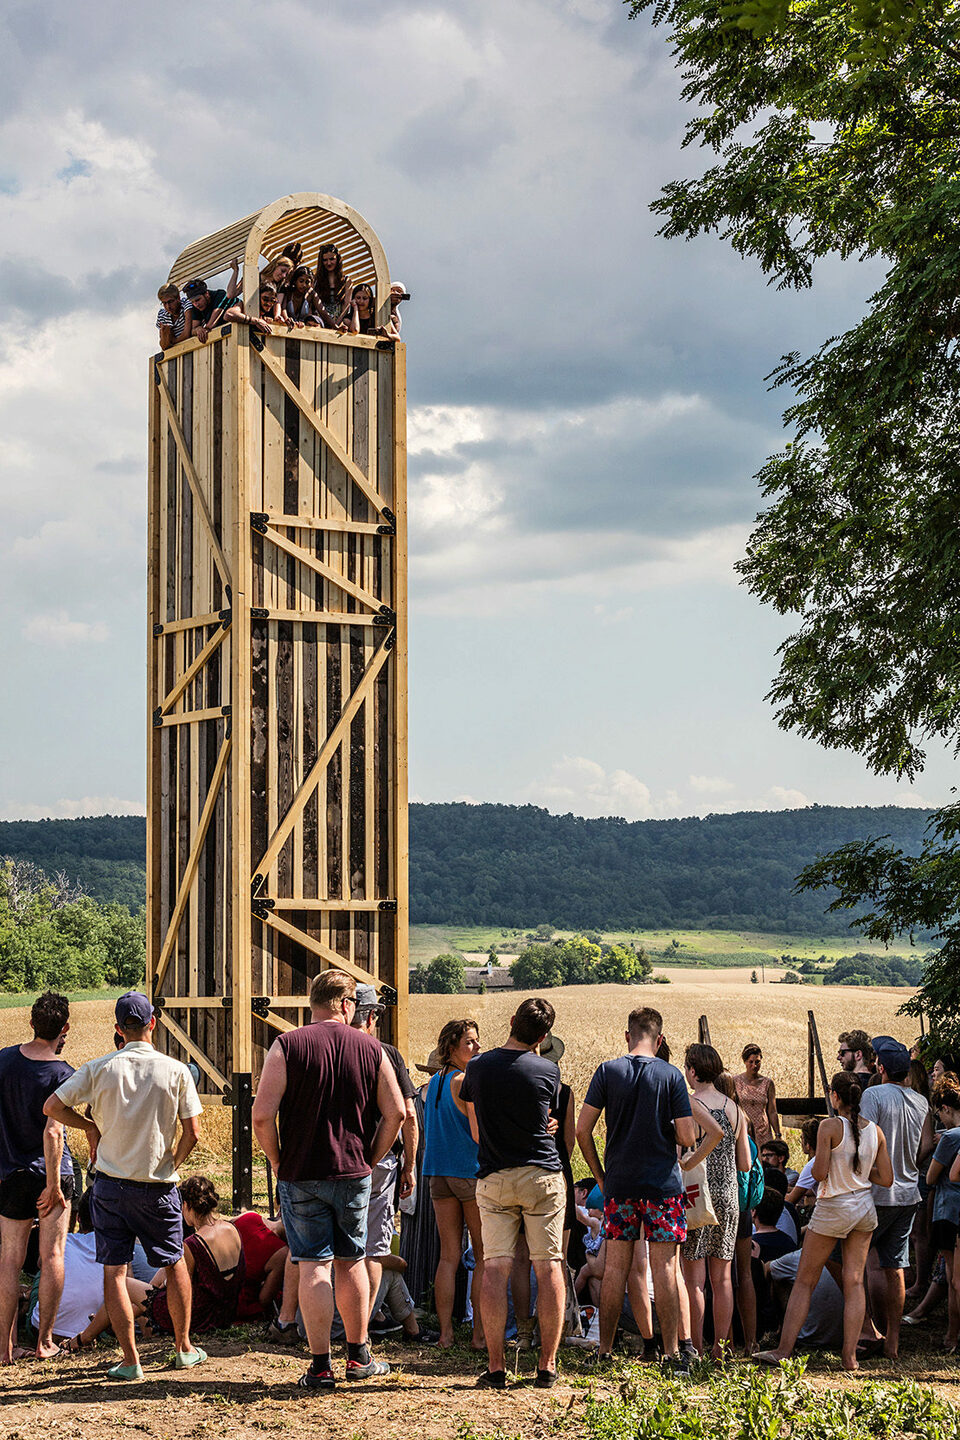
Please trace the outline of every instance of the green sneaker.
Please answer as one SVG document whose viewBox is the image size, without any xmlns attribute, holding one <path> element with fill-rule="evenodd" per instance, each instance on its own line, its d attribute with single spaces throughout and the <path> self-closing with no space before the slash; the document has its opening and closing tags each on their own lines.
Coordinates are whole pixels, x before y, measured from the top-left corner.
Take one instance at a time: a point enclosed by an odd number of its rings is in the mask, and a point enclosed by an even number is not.
<svg viewBox="0 0 960 1440">
<path fill-rule="evenodd" d="M 110 1367 L 106 1373 L 106 1379 L 122 1381 L 136 1381 L 143 1380 L 144 1376 L 142 1368 L 139 1363 L 132 1365 L 125 1365 L 121 1363 Z"/>
<path fill-rule="evenodd" d="M 177 1352 L 175 1358 L 174 1364 L 176 1369 L 184 1369 L 191 1368 L 204 1362 L 208 1359 L 207 1353 L 198 1347 L 189 1352 Z"/>
</svg>

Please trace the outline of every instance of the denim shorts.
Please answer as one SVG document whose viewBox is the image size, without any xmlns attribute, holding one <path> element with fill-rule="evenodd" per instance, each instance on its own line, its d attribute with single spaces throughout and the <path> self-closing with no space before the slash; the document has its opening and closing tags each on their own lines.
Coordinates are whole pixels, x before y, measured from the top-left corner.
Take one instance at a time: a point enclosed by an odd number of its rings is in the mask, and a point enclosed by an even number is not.
<svg viewBox="0 0 960 1440">
<path fill-rule="evenodd" d="M 876 1205 L 877 1226 L 873 1236 L 872 1248 L 876 1251 L 880 1269 L 905 1269 L 909 1263 L 909 1241 L 918 1205 L 881 1205 Z"/>
<path fill-rule="evenodd" d="M 174 1265 L 183 1255 L 183 1226 L 180 1196 L 176 1184 L 157 1184 L 116 1179 L 98 1171 L 92 1190 L 91 1207 L 96 1243 L 96 1258 L 99 1265 L 126 1265 L 132 1261 L 135 1241 L 140 1240 L 149 1263 L 157 1269 Z"/>
<path fill-rule="evenodd" d="M 371 1187 L 370 1175 L 363 1178 L 301 1182 L 282 1180 L 278 1181 L 278 1196 L 291 1259 L 326 1262 L 332 1259 L 356 1260 L 364 1257 L 366 1250 L 367 1216 Z"/>
</svg>

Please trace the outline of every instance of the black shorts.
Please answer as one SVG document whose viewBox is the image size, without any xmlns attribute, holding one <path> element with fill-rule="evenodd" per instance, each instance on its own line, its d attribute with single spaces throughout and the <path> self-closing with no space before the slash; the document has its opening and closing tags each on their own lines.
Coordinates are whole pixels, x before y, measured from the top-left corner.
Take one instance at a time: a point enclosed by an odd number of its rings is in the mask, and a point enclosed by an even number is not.
<svg viewBox="0 0 960 1440">
<path fill-rule="evenodd" d="M 20 1170 L 11 1173 L 0 1184 L 0 1216 L 12 1220 L 32 1220 L 38 1218 L 37 1201 L 46 1187 L 46 1177 L 44 1173 L 28 1170 Z M 68 1205 L 74 1197 L 74 1175 L 61 1173 L 60 1179 L 62 1192 Z"/>
<path fill-rule="evenodd" d="M 952 1252 L 956 1246 L 960 1228 L 955 1222 L 945 1219 L 932 1220 L 931 1227 L 931 1244 L 936 1252 Z"/>
<path fill-rule="evenodd" d="M 749 1207 L 740 1212 L 736 1238 L 738 1240 L 752 1238 L 753 1228 L 752 1212 Z"/>
</svg>

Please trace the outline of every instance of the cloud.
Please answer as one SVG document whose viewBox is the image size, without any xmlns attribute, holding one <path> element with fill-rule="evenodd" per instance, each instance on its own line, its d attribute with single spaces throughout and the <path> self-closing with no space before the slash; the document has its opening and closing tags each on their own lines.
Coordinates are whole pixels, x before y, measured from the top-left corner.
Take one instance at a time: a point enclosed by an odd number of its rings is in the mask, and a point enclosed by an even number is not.
<svg viewBox="0 0 960 1440">
<path fill-rule="evenodd" d="M 522 799 L 542 806 L 555 813 L 570 812 L 587 817 L 621 816 L 629 820 L 649 818 L 656 810 L 649 787 L 636 776 L 625 770 L 619 769 L 608 772 L 598 763 L 582 756 L 564 756 L 552 765 L 547 775 L 524 790 Z"/>
<path fill-rule="evenodd" d="M 27 621 L 23 628 L 23 637 L 34 644 L 60 646 L 105 642 L 110 632 L 104 622 L 90 622 L 71 618 L 64 609 L 54 613 L 40 614 Z"/>
<path fill-rule="evenodd" d="M 769 789 L 765 798 L 770 803 L 758 808 L 788 809 L 808 807 L 812 802 L 801 790 L 776 785 Z"/>
<path fill-rule="evenodd" d="M 733 782 L 723 777 L 691 774 L 688 778 L 688 784 L 691 790 L 698 794 L 715 795 L 722 795 L 732 793 L 736 788 Z"/>
</svg>

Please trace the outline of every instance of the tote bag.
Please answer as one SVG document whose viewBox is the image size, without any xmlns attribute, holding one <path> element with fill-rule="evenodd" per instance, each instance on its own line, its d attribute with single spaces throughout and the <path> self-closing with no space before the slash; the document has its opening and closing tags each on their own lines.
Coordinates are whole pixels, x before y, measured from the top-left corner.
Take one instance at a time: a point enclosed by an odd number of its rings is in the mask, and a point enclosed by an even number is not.
<svg viewBox="0 0 960 1440">
<path fill-rule="evenodd" d="M 701 1162 L 682 1173 L 684 1185 L 684 1202 L 688 1232 L 697 1229 L 717 1224 L 718 1220 L 711 1201 L 706 1172 L 706 1162 Z"/>
</svg>

